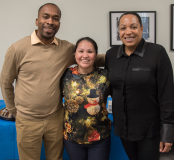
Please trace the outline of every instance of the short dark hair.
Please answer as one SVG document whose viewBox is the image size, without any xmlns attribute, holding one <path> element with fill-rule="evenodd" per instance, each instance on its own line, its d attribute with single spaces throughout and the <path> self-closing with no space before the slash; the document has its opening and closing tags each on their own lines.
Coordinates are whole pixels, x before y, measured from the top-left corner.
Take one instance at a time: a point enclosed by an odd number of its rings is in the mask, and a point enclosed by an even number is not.
<svg viewBox="0 0 174 160">
<path fill-rule="evenodd" d="M 119 21 L 119 25 L 120 23 L 120 19 L 125 15 L 135 15 L 137 17 L 140 24 L 140 28 L 142 26 L 142 22 L 141 18 L 137 12 L 131 11 L 129 11 L 124 13 L 120 16 Z"/>
<path fill-rule="evenodd" d="M 39 13 L 42 8 L 46 5 L 50 5 L 48 4 L 53 5 L 57 7 L 58 7 L 58 8 L 60 12 L 60 17 L 61 15 L 61 10 L 60 9 L 56 4 L 52 3 L 45 3 L 47 4 L 43 4 L 38 10 L 38 16 L 39 18 Z"/>
<path fill-rule="evenodd" d="M 80 38 L 76 43 L 74 52 L 76 52 L 76 50 L 78 46 L 81 41 L 85 40 L 93 44 L 94 48 L 96 52 L 97 55 L 98 51 L 98 47 L 97 44 L 92 38 L 88 37 L 82 37 L 84 38 Z"/>
</svg>

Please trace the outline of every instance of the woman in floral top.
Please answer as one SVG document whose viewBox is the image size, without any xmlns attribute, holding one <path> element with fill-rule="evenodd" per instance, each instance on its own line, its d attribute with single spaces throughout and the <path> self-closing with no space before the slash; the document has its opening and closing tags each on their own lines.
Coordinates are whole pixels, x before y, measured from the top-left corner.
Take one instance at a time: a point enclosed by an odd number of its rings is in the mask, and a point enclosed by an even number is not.
<svg viewBox="0 0 174 160">
<path fill-rule="evenodd" d="M 63 77 L 63 94 L 65 101 L 65 106 L 64 129 L 64 144 L 68 154 L 71 160 L 109 160 L 111 138 L 110 136 L 111 126 L 111 122 L 108 117 L 108 113 L 106 108 L 107 98 L 109 91 L 109 85 L 108 74 L 107 70 L 101 69 L 94 67 L 94 64 L 96 57 L 98 49 L 96 42 L 92 39 L 88 37 L 85 37 L 78 40 L 76 44 L 75 51 L 75 56 L 78 66 L 67 69 Z"/>
</svg>

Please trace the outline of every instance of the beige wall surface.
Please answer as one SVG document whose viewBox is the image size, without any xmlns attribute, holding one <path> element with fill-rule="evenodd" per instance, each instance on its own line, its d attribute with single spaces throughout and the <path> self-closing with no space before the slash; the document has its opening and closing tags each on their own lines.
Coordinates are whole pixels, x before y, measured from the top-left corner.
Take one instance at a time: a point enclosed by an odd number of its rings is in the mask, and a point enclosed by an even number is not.
<svg viewBox="0 0 174 160">
<path fill-rule="evenodd" d="M 171 60 L 173 67 L 174 65 L 174 51 L 170 51 L 170 6 L 174 1 L 172 0 L 54 0 L 50 1 L 46 0 L 0 0 L 0 65 L 0 71 L 1 71 L 4 59 L 5 54 L 9 46 L 16 41 L 22 38 L 31 34 L 33 30 L 37 28 L 35 25 L 35 20 L 37 17 L 37 12 L 39 7 L 44 4 L 49 2 L 57 4 L 60 8 L 62 12 L 61 25 L 56 37 L 67 40 L 70 42 L 75 43 L 80 37 L 88 36 L 94 39 L 98 43 L 99 49 L 99 53 L 104 53 L 110 48 L 109 17 L 109 11 L 156 11 L 156 43 L 160 44 L 164 46 Z M 3 99 L 1 93 L 0 91 L 0 99 Z"/>
</svg>

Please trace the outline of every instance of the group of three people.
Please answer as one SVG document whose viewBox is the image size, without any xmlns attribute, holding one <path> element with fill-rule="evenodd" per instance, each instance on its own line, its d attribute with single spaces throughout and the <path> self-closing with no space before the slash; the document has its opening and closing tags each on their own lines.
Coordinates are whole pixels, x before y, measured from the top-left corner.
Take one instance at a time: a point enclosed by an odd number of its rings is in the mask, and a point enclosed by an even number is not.
<svg viewBox="0 0 174 160">
<path fill-rule="evenodd" d="M 140 16 L 134 12 L 126 12 L 120 17 L 119 24 L 119 32 L 123 45 L 113 47 L 107 51 L 105 61 L 105 70 L 95 67 L 104 65 L 104 55 L 101 54 L 97 55 L 98 49 L 96 42 L 92 39 L 88 37 L 81 38 L 77 41 L 76 46 L 66 41 L 61 40 L 55 37 L 60 25 L 61 11 L 57 5 L 49 3 L 40 7 L 36 21 L 38 28 L 33 34 L 13 44 L 7 51 L 1 74 L 1 89 L 4 100 L 8 109 L 16 118 L 17 139 L 19 156 L 21 160 L 39 159 L 40 155 L 42 140 L 44 140 L 46 158 L 49 160 L 62 160 L 63 152 L 63 142 L 71 160 L 109 160 L 111 141 L 111 122 L 108 118 L 108 113 L 106 109 L 107 95 L 112 95 L 112 104 L 114 133 L 120 137 L 124 148 L 130 160 L 159 160 L 160 152 L 168 152 L 171 148 L 174 135 L 174 98 L 173 73 L 171 64 L 165 49 L 160 45 L 148 43 L 142 38 L 143 28 Z M 64 109 L 62 106 L 62 94 L 65 101 Z M 15 92 L 12 84 L 16 78 Z M 76 67 L 66 68 L 75 63 L 77 63 Z"/>
</svg>

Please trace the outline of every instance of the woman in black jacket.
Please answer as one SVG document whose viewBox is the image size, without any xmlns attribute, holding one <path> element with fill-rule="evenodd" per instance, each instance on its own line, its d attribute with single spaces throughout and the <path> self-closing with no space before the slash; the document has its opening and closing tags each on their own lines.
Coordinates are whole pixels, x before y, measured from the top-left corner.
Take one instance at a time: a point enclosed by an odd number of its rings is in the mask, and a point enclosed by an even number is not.
<svg viewBox="0 0 174 160">
<path fill-rule="evenodd" d="M 124 148 L 130 160 L 159 160 L 159 152 L 168 152 L 171 148 L 174 135 L 174 97 L 173 74 L 171 63 L 167 54 L 163 46 L 147 42 L 142 38 L 143 28 L 140 16 L 135 12 L 126 12 L 120 17 L 119 24 L 119 32 L 123 45 L 113 47 L 107 51 L 106 58 L 106 67 L 109 71 L 109 79 L 112 87 L 113 113 L 113 117 L 114 133 L 118 136 L 120 136 Z"/>
</svg>

